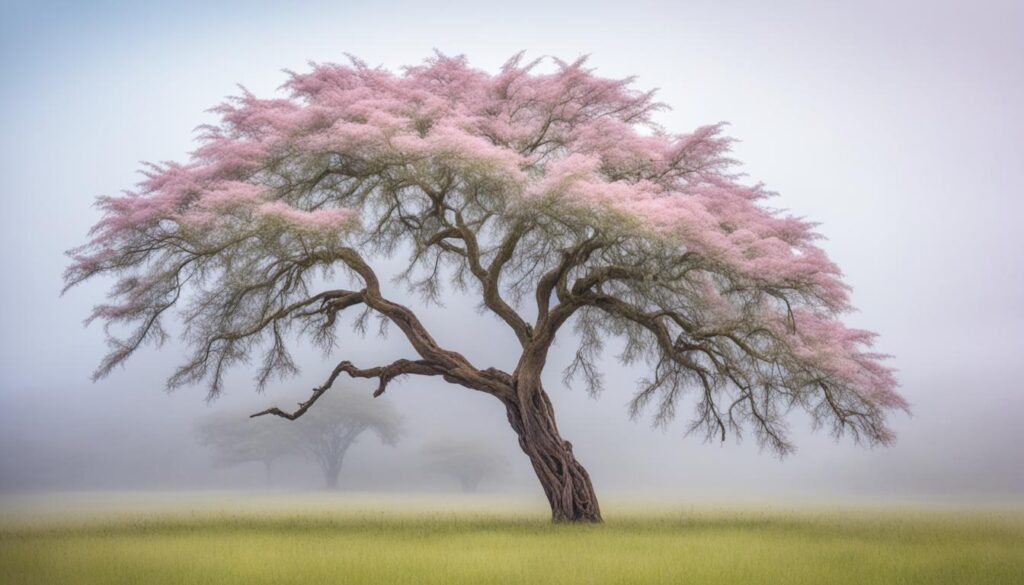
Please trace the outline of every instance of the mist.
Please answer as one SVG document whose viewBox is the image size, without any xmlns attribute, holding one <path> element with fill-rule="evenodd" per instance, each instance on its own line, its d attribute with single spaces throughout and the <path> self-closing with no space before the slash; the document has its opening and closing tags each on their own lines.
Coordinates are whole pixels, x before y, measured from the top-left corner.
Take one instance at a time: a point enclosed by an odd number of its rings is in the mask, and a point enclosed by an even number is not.
<svg viewBox="0 0 1024 585">
<path fill-rule="evenodd" d="M 262 98 L 272 95 L 290 70 L 304 70 L 307 62 L 342 61 L 346 52 L 392 69 L 418 62 L 437 51 L 466 55 L 473 65 L 493 72 L 516 51 L 571 60 L 585 53 L 600 76 L 637 76 L 636 88 L 659 88 L 658 99 L 674 107 L 657 121 L 676 133 L 725 119 L 744 173 L 780 194 L 770 203 L 820 223 L 823 246 L 847 276 L 858 311 L 846 323 L 880 333 L 878 348 L 891 358 L 913 413 L 890 415 L 898 439 L 893 447 L 869 449 L 815 430 L 797 412 L 789 419 L 797 453 L 781 460 L 752 440 L 710 442 L 685 434 L 691 401 L 666 428 L 653 428 L 651 415 L 630 419 L 627 405 L 644 370 L 618 365 L 615 341 L 604 350 L 604 391 L 596 397 L 562 384 L 561 373 L 576 351 L 570 327 L 561 334 L 544 373 L 562 432 L 601 491 L 697 498 L 1015 501 L 1024 496 L 1024 362 L 1024 265 L 1022 259 L 1024 104 L 1024 6 L 1013 2 L 801 3 L 644 3 L 617 4 L 520 2 L 503 14 L 487 7 L 436 2 L 398 7 L 333 3 L 222 3 L 72 3 L 6 3 L 0 10 L 0 167 L 3 178 L 0 241 L 0 491 L 255 489 L 321 490 L 317 467 L 297 456 L 281 461 L 268 485 L 259 463 L 219 469 L 195 435 L 197 421 L 216 412 L 244 415 L 276 405 L 291 407 L 324 379 L 338 359 L 371 366 L 412 355 L 401 336 L 346 336 L 330 359 L 312 347 L 296 346 L 301 375 L 255 392 L 252 371 L 236 367 L 222 396 L 208 402 L 203 386 L 164 392 L 164 382 L 186 355 L 177 342 L 141 351 L 124 368 L 93 384 L 89 377 L 106 350 L 102 326 L 82 327 L 92 305 L 102 301 L 106 283 L 88 283 L 60 297 L 66 250 L 81 244 L 98 217 L 93 198 L 132 187 L 141 161 L 183 160 L 194 147 L 194 128 L 213 119 L 207 110 L 243 86 Z M 433 378 L 414 378 L 393 383 L 385 395 L 403 418 L 403 437 L 393 448 L 368 435 L 351 448 L 341 475 L 341 490 L 404 492 L 459 490 L 456 482 L 423 469 L 421 445 L 439 436 L 489 444 L 508 461 L 505 475 L 482 483 L 480 490 L 543 495 L 497 400 Z M 438 340 L 481 365 L 512 369 L 516 338 L 470 296 L 449 289 L 442 307 L 428 307 L 400 287 L 388 284 L 385 294 L 414 308 Z M 371 381 L 340 379 L 341 385 L 371 394 Z M 381 272 L 397 272 L 403 250 Z"/>
</svg>

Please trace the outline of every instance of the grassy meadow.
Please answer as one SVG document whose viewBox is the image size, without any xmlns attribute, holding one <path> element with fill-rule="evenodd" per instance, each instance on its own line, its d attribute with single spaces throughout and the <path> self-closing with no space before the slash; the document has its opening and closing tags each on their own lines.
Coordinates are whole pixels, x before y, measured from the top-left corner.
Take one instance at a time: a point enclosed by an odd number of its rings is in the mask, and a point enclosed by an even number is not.
<svg viewBox="0 0 1024 585">
<path fill-rule="evenodd" d="M 416 584 L 561 583 L 691 583 L 882 584 L 947 583 L 951 584 L 1024 583 L 1024 511 L 1019 506 L 1002 508 L 797 506 L 635 505 L 625 500 L 604 502 L 604 526 L 551 526 L 542 503 L 494 497 L 368 495 L 349 493 L 301 495 L 277 494 L 202 493 L 196 494 L 94 494 L 0 497 L 0 584 L 140 583 L 159 584 L 360 583 Z"/>
</svg>

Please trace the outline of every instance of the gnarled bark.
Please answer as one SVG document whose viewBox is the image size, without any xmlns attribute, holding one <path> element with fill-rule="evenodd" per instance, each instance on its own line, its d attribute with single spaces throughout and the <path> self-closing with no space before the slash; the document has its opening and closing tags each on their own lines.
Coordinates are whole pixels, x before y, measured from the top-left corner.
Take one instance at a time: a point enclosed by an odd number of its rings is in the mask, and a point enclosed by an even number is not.
<svg viewBox="0 0 1024 585">
<path fill-rule="evenodd" d="M 550 505 L 554 522 L 602 522 L 601 513 L 589 474 L 574 456 L 571 443 L 561 437 L 557 428 L 552 405 L 545 391 L 538 385 L 529 392 L 526 400 L 514 399 L 504 399 L 509 422 L 518 435 L 520 446 L 530 459 Z"/>
</svg>

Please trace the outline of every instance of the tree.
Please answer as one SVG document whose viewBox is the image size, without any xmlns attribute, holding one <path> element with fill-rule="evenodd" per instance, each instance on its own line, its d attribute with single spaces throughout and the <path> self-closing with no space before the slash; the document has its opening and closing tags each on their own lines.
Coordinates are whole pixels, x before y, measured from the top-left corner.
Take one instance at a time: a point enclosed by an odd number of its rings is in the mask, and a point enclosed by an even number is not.
<svg viewBox="0 0 1024 585">
<path fill-rule="evenodd" d="M 389 401 L 383 400 L 373 400 L 370 396 L 351 391 L 335 389 L 322 398 L 318 407 L 295 423 L 295 433 L 299 449 L 318 464 L 323 474 L 326 486 L 330 490 L 336 489 L 339 475 L 349 448 L 367 431 L 373 432 L 385 445 L 394 445 L 400 437 L 400 418 Z"/>
<path fill-rule="evenodd" d="M 258 386 L 296 371 L 288 346 L 292 337 L 305 337 L 333 350 L 341 312 L 358 307 L 397 327 L 412 348 L 410 358 L 364 368 L 342 360 L 295 412 L 273 408 L 260 413 L 298 419 L 343 375 L 378 380 L 377 396 L 399 376 L 435 376 L 500 400 L 548 498 L 555 521 L 600 521 L 600 512 L 590 478 L 559 431 L 542 376 L 553 341 L 571 321 L 580 342 L 566 379 L 580 374 L 593 393 L 602 389 L 597 357 L 606 338 L 623 339 L 622 362 L 646 364 L 651 372 L 632 401 L 634 414 L 653 402 L 659 424 L 672 419 L 684 397 L 691 397 L 696 411 L 689 430 L 712 439 L 751 429 L 761 444 L 784 454 L 792 450 L 784 417 L 792 408 L 806 409 L 818 425 L 869 443 L 890 443 L 886 411 L 907 407 L 883 358 L 870 350 L 874 334 L 845 327 L 840 317 L 852 307 L 838 268 L 815 243 L 814 224 L 766 207 L 767 189 L 740 181 L 720 124 L 677 135 L 656 126 L 651 116 L 664 106 L 626 80 L 601 79 L 580 60 L 543 72 L 517 55 L 493 75 L 469 66 L 464 58 L 439 55 L 397 74 L 359 62 L 314 65 L 309 73 L 290 73 L 287 98 L 261 99 L 246 91 L 216 108 L 221 121 L 206 127 L 190 162 L 151 165 L 136 191 L 98 200 L 103 214 L 85 245 L 72 251 L 66 288 L 104 274 L 117 276 L 109 302 L 95 307 L 91 319 L 133 326 L 123 338 L 115 337 L 95 376 L 104 376 L 145 343 L 165 340 L 164 315 L 186 297 L 184 338 L 195 352 L 168 381 L 170 387 L 206 381 L 215 396 L 228 368 L 259 354 Z M 402 250 L 410 255 L 400 279 L 429 303 L 438 300 L 447 281 L 475 292 L 522 348 L 511 370 L 480 366 L 435 339 L 414 310 L 390 298 L 371 263 Z"/>
<path fill-rule="evenodd" d="M 508 462 L 491 447 L 479 441 L 460 440 L 453 438 L 440 438 L 430 442 L 423 447 L 424 467 L 428 470 L 444 474 L 456 479 L 465 492 L 475 492 L 483 479 L 497 475 L 503 470 Z"/>
<path fill-rule="evenodd" d="M 321 470 L 328 489 L 336 489 L 340 472 L 348 449 L 367 431 L 374 432 L 385 445 L 394 445 L 400 436 L 401 420 L 391 403 L 385 400 L 374 400 L 370 397 L 347 389 L 336 388 L 321 400 L 317 409 L 291 425 L 274 424 L 270 421 L 255 421 L 249 416 L 233 414 L 216 414 L 201 419 L 196 425 L 196 432 L 201 444 L 214 450 L 214 464 L 223 467 L 231 467 L 250 462 L 262 462 L 266 468 L 267 480 L 270 484 L 273 462 L 285 456 L 301 454 L 316 462 Z"/>
<path fill-rule="evenodd" d="M 273 463 L 283 457 L 294 454 L 299 450 L 293 431 L 279 424 L 256 424 L 245 414 L 214 414 L 201 419 L 196 423 L 195 431 L 200 444 L 214 450 L 214 464 L 220 467 L 231 467 L 251 462 L 258 462 L 264 464 L 267 484 L 271 484 Z"/>
</svg>

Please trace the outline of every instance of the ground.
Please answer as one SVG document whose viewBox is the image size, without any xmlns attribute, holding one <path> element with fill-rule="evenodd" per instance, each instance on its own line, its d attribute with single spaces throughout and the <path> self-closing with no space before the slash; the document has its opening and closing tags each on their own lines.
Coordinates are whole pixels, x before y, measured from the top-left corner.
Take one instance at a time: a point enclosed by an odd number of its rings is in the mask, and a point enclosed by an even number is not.
<svg viewBox="0 0 1024 585">
<path fill-rule="evenodd" d="M 483 495 L 474 497 L 340 494 L 235 493 L 214 492 L 193 494 L 63 494 L 0 497 L 0 584 L 143 583 L 147 584 L 370 583 L 418 584 L 497 583 L 768 583 L 803 584 L 1024 583 L 1024 508 L 1018 506 L 913 506 L 648 504 L 642 506 L 625 499 L 606 501 L 604 526 L 555 526 L 546 521 L 542 502 Z"/>
</svg>

